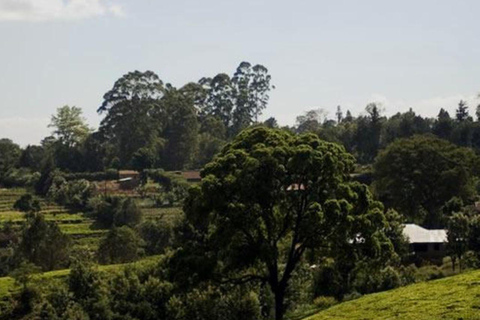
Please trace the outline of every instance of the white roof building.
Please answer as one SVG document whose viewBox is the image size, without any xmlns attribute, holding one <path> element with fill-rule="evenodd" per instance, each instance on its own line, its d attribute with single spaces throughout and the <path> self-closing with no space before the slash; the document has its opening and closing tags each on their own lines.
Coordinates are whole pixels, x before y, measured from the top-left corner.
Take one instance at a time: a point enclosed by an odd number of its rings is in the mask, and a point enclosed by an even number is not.
<svg viewBox="0 0 480 320">
<path fill-rule="evenodd" d="M 444 243 L 448 242 L 446 230 L 442 229 L 426 229 L 419 226 L 415 224 L 406 224 L 403 231 L 404 235 L 408 238 L 410 244 L 419 243 Z"/>
</svg>

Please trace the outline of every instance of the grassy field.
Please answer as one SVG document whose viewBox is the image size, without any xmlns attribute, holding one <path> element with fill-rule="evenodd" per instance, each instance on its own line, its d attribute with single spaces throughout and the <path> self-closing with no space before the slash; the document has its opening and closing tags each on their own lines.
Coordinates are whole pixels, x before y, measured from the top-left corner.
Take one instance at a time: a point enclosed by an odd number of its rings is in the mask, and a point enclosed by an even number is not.
<svg viewBox="0 0 480 320">
<path fill-rule="evenodd" d="M 304 320 L 338 320 L 342 319 L 351 320 L 384 319 L 426 320 L 441 319 L 460 319 L 467 320 L 480 319 L 480 271 L 475 271 L 432 281 L 420 283 L 381 293 L 367 295 L 356 300 L 345 302 L 332 307 Z"/>
</svg>

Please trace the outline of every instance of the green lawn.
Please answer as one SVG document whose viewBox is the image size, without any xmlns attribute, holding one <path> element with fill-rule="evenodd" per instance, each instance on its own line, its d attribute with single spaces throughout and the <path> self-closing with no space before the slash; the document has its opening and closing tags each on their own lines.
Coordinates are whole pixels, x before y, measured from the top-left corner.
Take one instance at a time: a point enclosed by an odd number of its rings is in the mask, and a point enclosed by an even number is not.
<svg viewBox="0 0 480 320">
<path fill-rule="evenodd" d="M 365 296 L 356 300 L 345 302 L 332 307 L 304 320 L 338 320 L 343 319 L 350 320 L 387 319 L 413 319 L 417 320 L 450 319 L 460 319 L 467 320 L 480 319 L 480 271 L 474 271 L 438 280 L 420 283 L 385 292 Z"/>
</svg>

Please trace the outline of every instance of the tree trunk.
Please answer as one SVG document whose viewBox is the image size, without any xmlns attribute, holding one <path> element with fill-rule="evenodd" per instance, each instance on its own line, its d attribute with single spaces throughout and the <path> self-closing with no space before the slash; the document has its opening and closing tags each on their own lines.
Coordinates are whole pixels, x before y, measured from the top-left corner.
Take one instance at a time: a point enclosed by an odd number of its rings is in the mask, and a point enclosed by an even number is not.
<svg viewBox="0 0 480 320">
<path fill-rule="evenodd" d="M 275 297 L 275 320 L 283 320 L 284 316 L 284 310 L 285 312 L 284 303 L 285 293 L 286 289 L 284 285 L 279 285 L 276 289 L 274 293 Z"/>
</svg>

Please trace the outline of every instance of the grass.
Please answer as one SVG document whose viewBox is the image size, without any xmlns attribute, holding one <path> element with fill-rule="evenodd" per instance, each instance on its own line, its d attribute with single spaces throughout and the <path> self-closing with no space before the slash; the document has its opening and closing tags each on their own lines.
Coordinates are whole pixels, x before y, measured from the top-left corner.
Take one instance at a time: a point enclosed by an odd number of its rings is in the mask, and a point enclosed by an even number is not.
<svg viewBox="0 0 480 320">
<path fill-rule="evenodd" d="M 80 235 L 101 234 L 108 232 L 108 230 L 106 229 L 93 229 L 92 226 L 92 222 L 88 222 L 84 223 L 64 224 L 62 224 L 58 225 L 63 233 L 67 234 Z"/>
<path fill-rule="evenodd" d="M 415 284 L 389 291 L 367 295 L 358 299 L 339 304 L 304 320 L 341 320 L 395 319 L 414 320 L 423 319 L 427 320 L 440 319 L 462 319 L 467 320 L 480 319 L 480 270 L 466 273 L 437 280 Z"/>
</svg>

